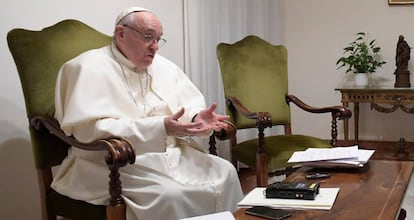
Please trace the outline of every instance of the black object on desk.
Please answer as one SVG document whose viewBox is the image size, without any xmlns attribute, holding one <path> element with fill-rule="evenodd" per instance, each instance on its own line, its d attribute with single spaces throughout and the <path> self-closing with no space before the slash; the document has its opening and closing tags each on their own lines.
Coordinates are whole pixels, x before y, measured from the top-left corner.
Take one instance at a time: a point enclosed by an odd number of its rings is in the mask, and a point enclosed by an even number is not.
<svg viewBox="0 0 414 220">
<path fill-rule="evenodd" d="M 266 198 L 274 198 L 291 199 L 295 199 L 314 200 L 319 191 L 320 186 L 318 182 L 309 182 L 311 183 L 305 182 L 276 182 L 266 187 L 265 194 Z"/>
<path fill-rule="evenodd" d="M 292 215 L 287 211 L 286 210 L 274 209 L 269 207 L 261 206 L 253 206 L 253 207 L 246 209 L 245 212 L 247 214 L 257 216 L 274 220 L 279 220 L 284 219 Z"/>
<path fill-rule="evenodd" d="M 309 179 L 316 179 L 327 178 L 331 177 L 331 174 L 326 172 L 319 172 L 315 173 L 310 173 L 306 175 L 306 178 Z"/>
</svg>

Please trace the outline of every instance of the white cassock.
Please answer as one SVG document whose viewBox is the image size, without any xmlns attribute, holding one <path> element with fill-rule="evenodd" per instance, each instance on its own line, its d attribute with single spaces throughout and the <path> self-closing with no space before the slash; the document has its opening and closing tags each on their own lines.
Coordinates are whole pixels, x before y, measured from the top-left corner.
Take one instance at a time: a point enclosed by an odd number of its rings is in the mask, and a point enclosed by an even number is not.
<svg viewBox="0 0 414 220">
<path fill-rule="evenodd" d="M 57 80 L 55 102 L 56 109 L 55 116 L 68 136 L 73 134 L 80 142 L 87 142 L 115 135 L 125 137 L 133 143 L 137 154 L 135 164 L 124 167 L 120 169 L 123 190 L 122 194 L 127 206 L 127 219 L 171 220 L 223 211 L 233 211 L 243 196 L 237 174 L 232 164 L 225 160 L 196 149 L 194 143 L 167 135 L 164 125 L 164 118 L 178 111 L 181 107 L 185 107 L 185 114 L 180 120 L 188 123 L 193 116 L 206 107 L 203 96 L 182 71 L 173 63 L 159 55 L 155 56 L 153 62 L 144 73 L 135 72 L 135 66 L 120 53 L 114 45 L 104 47 L 86 52 L 64 64 L 59 73 Z M 105 152 L 89 152 L 71 147 L 69 153 L 55 176 L 52 186 L 58 192 L 75 199 L 88 201 L 93 204 L 109 204 L 108 179 L 109 172 L 104 160 Z"/>
</svg>

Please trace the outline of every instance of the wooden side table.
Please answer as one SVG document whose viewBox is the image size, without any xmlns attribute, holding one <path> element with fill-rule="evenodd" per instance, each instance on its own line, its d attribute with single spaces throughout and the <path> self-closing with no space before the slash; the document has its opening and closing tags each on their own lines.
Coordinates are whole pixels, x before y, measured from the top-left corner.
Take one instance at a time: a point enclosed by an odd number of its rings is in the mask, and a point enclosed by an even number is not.
<svg viewBox="0 0 414 220">
<path fill-rule="evenodd" d="M 355 127 L 354 132 L 355 141 L 358 143 L 359 135 L 358 137 L 359 129 L 359 103 L 369 103 L 374 110 L 385 113 L 391 113 L 399 109 L 407 113 L 414 113 L 414 88 L 405 88 L 383 87 L 344 87 L 342 88 L 337 88 L 334 90 L 340 91 L 342 95 L 342 101 L 343 105 L 348 107 L 349 103 L 353 103 L 353 114 Z M 344 137 L 345 141 L 349 141 L 349 127 L 348 120 L 344 120 Z M 412 108 L 408 106 L 412 104 Z"/>
</svg>

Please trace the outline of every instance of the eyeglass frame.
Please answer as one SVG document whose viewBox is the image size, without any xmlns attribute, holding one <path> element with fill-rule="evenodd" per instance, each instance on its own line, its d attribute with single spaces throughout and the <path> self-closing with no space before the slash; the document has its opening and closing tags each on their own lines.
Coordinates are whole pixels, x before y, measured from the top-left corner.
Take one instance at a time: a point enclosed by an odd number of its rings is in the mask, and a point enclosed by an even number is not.
<svg viewBox="0 0 414 220">
<path fill-rule="evenodd" d="M 159 46 L 157 47 L 161 47 L 166 44 L 167 40 L 161 37 L 155 38 L 150 34 L 145 34 L 140 31 L 137 29 L 127 24 L 123 24 L 122 26 L 130 29 L 138 33 L 142 36 L 143 36 L 145 42 L 148 43 L 154 44 L 155 43 Z"/>
</svg>

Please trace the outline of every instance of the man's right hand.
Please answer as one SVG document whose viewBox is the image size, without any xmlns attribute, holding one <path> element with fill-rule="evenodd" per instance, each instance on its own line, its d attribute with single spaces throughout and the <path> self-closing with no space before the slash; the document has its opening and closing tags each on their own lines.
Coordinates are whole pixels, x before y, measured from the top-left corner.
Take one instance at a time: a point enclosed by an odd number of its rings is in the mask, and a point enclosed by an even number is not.
<svg viewBox="0 0 414 220">
<path fill-rule="evenodd" d="M 168 135 L 171 136 L 203 136 L 208 134 L 214 129 L 207 126 L 203 126 L 203 122 L 196 122 L 184 123 L 179 121 L 179 120 L 183 115 L 186 109 L 182 108 L 180 110 L 171 116 L 165 118 L 164 121 L 165 127 Z"/>
</svg>

